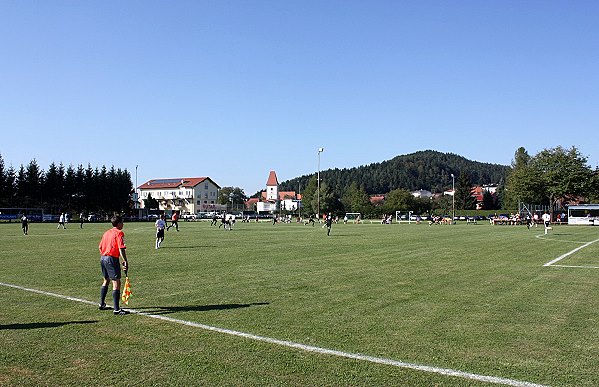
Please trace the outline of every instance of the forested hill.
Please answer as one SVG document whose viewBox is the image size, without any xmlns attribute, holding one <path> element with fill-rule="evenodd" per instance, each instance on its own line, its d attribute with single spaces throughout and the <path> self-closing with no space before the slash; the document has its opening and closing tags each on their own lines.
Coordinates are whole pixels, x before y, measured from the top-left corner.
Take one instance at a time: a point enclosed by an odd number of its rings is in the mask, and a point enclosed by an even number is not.
<svg viewBox="0 0 599 387">
<path fill-rule="evenodd" d="M 508 172 L 512 168 L 508 166 L 472 161 L 458 155 L 429 150 L 395 157 L 390 160 L 363 166 L 351 168 L 325 170 L 320 172 L 322 182 L 325 182 L 332 191 L 340 195 L 354 182 L 363 187 L 368 194 L 383 194 L 398 188 L 413 190 L 424 189 L 433 192 L 439 192 L 452 187 L 452 172 L 456 179 L 462 173 L 468 173 L 472 184 L 495 184 L 504 183 Z M 315 178 L 316 173 L 310 175 L 306 175 L 280 183 L 279 189 L 283 191 L 290 190 L 297 191 L 299 187 L 306 187 L 310 178 Z"/>
</svg>

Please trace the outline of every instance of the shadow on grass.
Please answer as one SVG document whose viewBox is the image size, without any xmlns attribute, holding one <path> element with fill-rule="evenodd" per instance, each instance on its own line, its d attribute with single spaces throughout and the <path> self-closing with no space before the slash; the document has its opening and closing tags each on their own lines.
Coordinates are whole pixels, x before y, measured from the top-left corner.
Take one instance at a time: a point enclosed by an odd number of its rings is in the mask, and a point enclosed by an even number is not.
<svg viewBox="0 0 599 387">
<path fill-rule="evenodd" d="M 66 322 L 48 322 L 34 323 L 14 324 L 0 325 L 0 330 L 17 329 L 29 329 L 50 328 L 58 327 L 72 324 L 87 324 L 96 323 L 99 321 L 68 321 Z"/>
<path fill-rule="evenodd" d="M 194 246 L 161 246 L 161 249 L 189 249 L 208 248 L 216 248 L 219 246 L 211 245 L 198 245 Z"/>
<path fill-rule="evenodd" d="M 138 310 L 145 313 L 156 314 L 167 314 L 180 312 L 195 311 L 203 312 L 207 311 L 218 310 L 226 310 L 233 309 L 246 308 L 254 306 L 269 305 L 269 303 L 262 302 L 264 303 L 235 304 L 206 305 L 177 306 L 166 307 L 160 306 L 141 308 Z"/>
</svg>

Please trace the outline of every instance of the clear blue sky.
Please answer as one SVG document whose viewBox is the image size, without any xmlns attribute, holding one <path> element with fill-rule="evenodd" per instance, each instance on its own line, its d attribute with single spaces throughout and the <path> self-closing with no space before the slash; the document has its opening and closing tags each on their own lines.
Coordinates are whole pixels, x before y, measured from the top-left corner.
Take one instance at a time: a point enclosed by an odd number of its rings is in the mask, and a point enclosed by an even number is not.
<svg viewBox="0 0 599 387">
<path fill-rule="evenodd" d="M 35 158 L 44 170 L 52 163 L 128 168 L 134 181 L 137 164 L 139 185 L 152 178 L 211 176 L 219 185 L 242 187 L 249 196 L 264 187 L 270 170 L 275 169 L 280 181 L 317 171 L 317 149 L 322 146 L 321 170 L 359 166 L 426 149 L 456 153 L 472 160 L 509 165 L 517 148 L 523 145 L 532 156 L 544 148 L 576 146 L 594 168 L 599 162 L 599 1 L 538 1 L 365 1 L 244 1 L 54 1 L 0 0 L 0 152 L 7 167 L 25 165 Z"/>
</svg>

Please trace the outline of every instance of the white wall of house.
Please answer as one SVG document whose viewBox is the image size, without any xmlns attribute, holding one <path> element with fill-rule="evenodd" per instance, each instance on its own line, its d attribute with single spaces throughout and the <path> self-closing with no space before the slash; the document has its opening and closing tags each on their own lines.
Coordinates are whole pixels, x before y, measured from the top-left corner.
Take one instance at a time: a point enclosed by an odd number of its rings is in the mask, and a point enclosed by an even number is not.
<svg viewBox="0 0 599 387">
<path fill-rule="evenodd" d="M 274 185 L 269 185 L 271 186 L 267 186 L 266 191 L 266 200 L 277 200 L 279 196 L 278 190 L 278 186 Z"/>
<path fill-rule="evenodd" d="M 193 187 L 186 187 L 180 186 L 176 188 L 172 188 L 140 189 L 141 206 L 143 209 L 145 204 L 143 200 L 148 198 L 148 195 L 150 195 L 159 202 L 159 210 L 177 210 L 183 213 L 193 213 L 214 211 L 221 207 L 217 206 L 218 187 L 209 180 L 206 180 Z"/>
<path fill-rule="evenodd" d="M 277 208 L 276 203 L 266 202 L 259 202 L 257 203 L 256 204 L 256 210 L 259 212 L 273 212 L 277 210 Z"/>
</svg>

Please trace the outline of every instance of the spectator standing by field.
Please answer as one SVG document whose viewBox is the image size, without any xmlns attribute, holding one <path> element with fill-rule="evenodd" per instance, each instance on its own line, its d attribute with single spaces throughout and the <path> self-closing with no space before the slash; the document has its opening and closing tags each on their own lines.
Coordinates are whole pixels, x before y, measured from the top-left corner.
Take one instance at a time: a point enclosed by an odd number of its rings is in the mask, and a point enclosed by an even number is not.
<svg viewBox="0 0 599 387">
<path fill-rule="evenodd" d="M 83 228 L 84 218 L 84 213 L 82 212 L 81 211 L 79 219 L 80 223 L 80 227 L 81 229 Z"/>
</svg>

